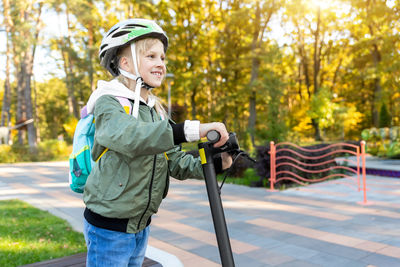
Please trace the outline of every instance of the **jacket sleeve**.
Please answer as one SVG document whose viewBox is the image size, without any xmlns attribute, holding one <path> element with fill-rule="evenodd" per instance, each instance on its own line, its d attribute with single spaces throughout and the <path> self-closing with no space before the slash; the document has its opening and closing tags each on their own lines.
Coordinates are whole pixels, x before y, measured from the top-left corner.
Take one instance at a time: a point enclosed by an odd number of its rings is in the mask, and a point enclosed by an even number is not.
<svg viewBox="0 0 400 267">
<path fill-rule="evenodd" d="M 117 99 L 109 95 L 104 95 L 97 100 L 94 113 L 95 121 L 95 144 L 102 146 L 126 155 L 130 157 L 162 153 L 171 149 L 174 147 L 173 131 L 168 120 L 152 122 L 144 122 L 139 117 L 139 120 L 126 113 Z M 105 149 L 98 149 L 100 151 Z"/>
<path fill-rule="evenodd" d="M 204 179 L 204 176 L 200 158 L 184 152 L 185 151 L 181 151 L 180 146 L 177 146 L 167 152 L 166 152 L 168 159 L 168 164 L 170 175 L 174 178 L 182 180 L 190 178 L 200 179 Z"/>
</svg>

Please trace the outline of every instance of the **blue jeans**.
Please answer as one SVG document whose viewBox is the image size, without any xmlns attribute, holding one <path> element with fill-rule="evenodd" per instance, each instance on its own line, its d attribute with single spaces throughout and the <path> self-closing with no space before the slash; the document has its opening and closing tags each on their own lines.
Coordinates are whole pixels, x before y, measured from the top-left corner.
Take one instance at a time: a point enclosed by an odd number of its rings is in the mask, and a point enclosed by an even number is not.
<svg viewBox="0 0 400 267">
<path fill-rule="evenodd" d="M 140 232 L 135 234 L 119 232 L 105 229 L 94 226 L 89 223 L 84 218 L 84 232 L 87 248 L 87 256 L 86 267 L 120 267 L 124 266 L 137 267 L 141 267 L 144 259 L 149 233 L 149 226 Z"/>
</svg>

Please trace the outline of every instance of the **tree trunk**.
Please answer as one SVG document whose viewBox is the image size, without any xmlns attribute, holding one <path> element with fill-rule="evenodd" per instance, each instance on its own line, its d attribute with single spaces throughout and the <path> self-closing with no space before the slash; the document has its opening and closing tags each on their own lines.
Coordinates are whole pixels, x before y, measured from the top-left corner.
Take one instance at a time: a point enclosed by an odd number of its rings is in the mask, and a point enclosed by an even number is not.
<svg viewBox="0 0 400 267">
<path fill-rule="evenodd" d="M 24 65 L 28 66 L 27 67 L 27 70 L 25 78 L 24 77 L 25 82 L 25 86 L 24 95 L 26 106 L 26 119 L 31 119 L 33 118 L 32 93 L 31 83 L 33 64 L 34 59 L 35 48 L 33 48 L 32 54 L 28 54 L 26 55 Z M 27 124 L 28 143 L 30 148 L 32 149 L 36 147 L 37 145 L 35 122 L 34 122 Z"/>
<path fill-rule="evenodd" d="M 373 124 L 375 127 L 379 127 L 379 106 L 382 98 L 381 93 L 382 89 L 381 84 L 380 77 L 377 73 L 375 80 L 374 78 L 374 86 L 372 108 L 372 114 Z M 376 44 L 374 44 L 373 47 L 372 52 L 372 56 L 375 69 L 376 71 L 378 68 L 378 66 L 381 60 L 381 56 L 378 48 Z"/>
<path fill-rule="evenodd" d="M 319 44 L 319 39 L 320 19 L 320 9 L 318 6 L 317 21 L 317 28 L 314 34 L 314 78 L 314 94 L 317 94 L 319 90 L 318 75 L 319 75 L 320 67 L 320 63 Z"/>
<path fill-rule="evenodd" d="M 300 63 L 302 66 L 305 80 L 305 84 L 307 89 L 307 93 L 308 99 L 311 99 L 311 92 L 310 88 L 311 86 L 311 82 L 310 78 L 309 69 L 308 58 L 305 51 L 304 42 L 301 30 L 298 24 L 296 24 L 296 27 L 298 31 L 298 37 L 299 39 L 298 46 L 300 58 Z"/>
<path fill-rule="evenodd" d="M 260 7 L 258 1 L 257 4 L 255 14 L 254 29 L 252 43 L 251 47 L 252 49 L 251 53 L 253 54 L 252 59 L 252 65 L 250 82 L 249 86 L 251 90 L 249 101 L 249 110 L 248 127 L 251 139 L 252 145 L 255 146 L 255 135 L 256 115 L 256 96 L 257 98 L 256 90 L 258 90 L 254 87 L 254 83 L 258 80 L 259 69 L 260 63 L 259 54 L 258 56 L 260 46 L 258 40 L 260 32 L 261 24 L 260 26 L 261 20 L 261 12 Z"/>
<path fill-rule="evenodd" d="M 94 45 L 94 33 L 93 24 L 90 22 L 88 25 L 88 33 L 89 37 L 88 42 L 88 53 L 89 73 L 89 80 L 91 89 L 93 92 L 96 88 L 96 86 L 94 82 L 94 78 L 93 59 L 93 55 L 95 50 Z"/>
<path fill-rule="evenodd" d="M 255 143 L 255 134 L 256 116 L 256 90 L 252 90 L 249 101 L 249 112 L 250 112 L 248 120 L 248 127 L 251 139 L 252 144 L 254 147 Z"/>
<path fill-rule="evenodd" d="M 319 83 L 318 79 L 320 70 L 320 56 L 321 56 L 319 52 L 322 45 L 319 44 L 320 22 L 320 7 L 318 7 L 317 16 L 317 28 L 314 34 L 314 71 L 313 75 L 314 81 L 314 95 L 316 95 L 319 91 Z M 319 123 L 319 118 L 314 118 L 312 119 L 312 123 L 315 132 L 314 137 L 316 141 L 322 141 L 322 140 Z"/>
<path fill-rule="evenodd" d="M 29 119 L 33 118 L 33 114 L 32 99 L 31 94 L 32 96 L 31 83 L 31 74 L 27 72 L 26 76 L 25 81 L 25 88 L 24 93 L 26 105 L 26 115 L 27 119 Z M 37 146 L 36 133 L 35 125 L 33 121 L 32 123 L 27 124 L 27 128 L 28 138 L 29 147 L 32 149 Z"/>
<path fill-rule="evenodd" d="M 6 70 L 5 74 L 6 74 L 4 85 L 4 93 L 3 100 L 1 117 L 1 121 L 0 126 L 10 126 L 10 114 L 11 96 L 10 75 L 10 66 L 11 52 L 9 36 L 9 28 L 6 23 L 6 34 L 7 38 L 6 43 Z"/>
<path fill-rule="evenodd" d="M 10 116 L 11 96 L 10 74 L 10 70 L 11 50 L 12 49 L 10 35 L 12 31 L 12 25 L 13 27 L 12 21 L 10 15 L 10 5 L 8 0 L 3 0 L 3 12 L 4 22 L 6 34 L 6 67 L 5 76 L 6 74 L 4 85 L 4 93 L 3 100 L 0 126 L 10 126 L 10 122 L 11 118 Z"/>
<path fill-rule="evenodd" d="M 379 127 L 379 108 L 382 96 L 381 80 L 378 71 L 379 65 L 382 59 L 378 46 L 376 42 L 376 38 L 374 30 L 373 22 L 371 22 L 368 25 L 369 32 L 374 42 L 372 46 L 371 53 L 373 64 L 376 73 L 374 80 L 373 96 L 372 107 L 371 106 L 372 112 L 372 117 L 374 127 Z M 367 16 L 369 16 L 371 9 L 375 7 L 375 1 L 367 1 Z"/>
<path fill-rule="evenodd" d="M 18 79 L 17 86 L 17 105 L 16 120 L 16 124 L 22 123 L 23 122 L 27 119 L 26 116 L 26 107 L 24 91 L 26 80 L 25 82 L 26 74 L 26 65 L 20 63 L 20 69 L 17 75 L 17 81 Z M 20 129 L 18 129 L 18 143 L 23 146 L 25 139 L 24 130 Z M 18 66 L 17 63 L 16 66 Z"/>
<path fill-rule="evenodd" d="M 197 90 L 198 89 L 194 88 L 191 93 L 191 98 L 190 96 L 192 111 L 192 120 L 196 120 L 197 113 L 196 106 L 195 98 L 196 96 Z"/>
<path fill-rule="evenodd" d="M 36 49 L 36 40 L 38 40 L 40 29 L 41 17 L 42 5 L 40 2 L 38 12 L 36 20 L 35 31 L 33 36 L 34 40 L 32 46 L 32 50 L 27 52 L 25 58 L 26 62 L 23 63 L 27 65 L 27 69 L 25 81 L 25 91 L 26 113 L 27 119 L 32 119 L 34 118 L 33 114 L 32 95 L 31 81 L 33 73 L 34 56 Z M 28 139 L 29 146 L 32 151 L 37 145 L 37 137 L 36 132 L 35 121 L 27 125 Z"/>
<path fill-rule="evenodd" d="M 66 6 L 67 31 L 67 37 L 61 40 L 61 52 L 63 57 L 64 63 L 64 69 L 66 76 L 66 85 L 68 93 L 68 105 L 70 114 L 74 115 L 77 119 L 80 117 L 79 113 L 78 106 L 74 92 L 73 82 L 74 78 L 73 65 L 74 65 L 71 54 L 67 51 L 72 50 L 70 31 L 71 27 L 70 25 L 69 10 L 68 4 L 69 3 L 65 2 Z"/>
</svg>

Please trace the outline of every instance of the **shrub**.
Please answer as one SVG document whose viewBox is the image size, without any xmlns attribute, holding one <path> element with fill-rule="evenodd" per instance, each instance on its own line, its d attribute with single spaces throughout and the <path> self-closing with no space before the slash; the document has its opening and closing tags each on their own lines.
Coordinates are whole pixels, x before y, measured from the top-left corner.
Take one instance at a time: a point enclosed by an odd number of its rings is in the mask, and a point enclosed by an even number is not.
<svg viewBox="0 0 400 267">
<path fill-rule="evenodd" d="M 377 129 L 377 128 L 364 129 L 361 134 L 362 139 L 366 141 L 366 152 L 372 155 L 381 157 L 400 158 L 400 150 L 397 148 L 400 141 L 400 127 L 397 126 L 389 128 L 385 127 Z"/>
<path fill-rule="evenodd" d="M 65 141 L 53 140 L 47 140 L 38 144 L 37 148 L 33 150 L 27 145 L 23 145 L 15 144 L 11 146 L 7 145 L 0 145 L 0 163 L 30 162 L 45 161 L 64 160 L 68 159 L 68 156 L 71 152 L 72 147 L 68 145 Z"/>
<path fill-rule="evenodd" d="M 395 142 L 391 143 L 387 151 L 387 155 L 388 157 L 393 158 L 400 159 L 400 142 Z"/>
<path fill-rule="evenodd" d="M 379 126 L 380 128 L 385 127 L 390 127 L 391 121 L 391 117 L 388 111 L 385 103 L 383 104 L 382 105 L 379 114 Z"/>
<path fill-rule="evenodd" d="M 66 142 L 64 141 L 55 140 L 53 139 L 54 140 L 49 140 L 42 142 L 38 144 L 39 156 L 40 160 L 57 160 L 66 159 L 71 152 L 70 148 Z"/>
<path fill-rule="evenodd" d="M 2 144 L 1 146 L 0 144 L 0 163 L 12 163 L 17 162 L 17 155 L 12 151 L 12 147 L 11 146 Z"/>
<path fill-rule="evenodd" d="M 243 172 L 242 177 L 237 177 L 230 175 L 229 174 L 226 178 L 225 183 L 233 184 L 250 186 L 254 186 L 253 184 L 259 181 L 260 179 L 256 172 L 253 168 L 248 168 Z M 226 174 L 221 174 L 217 176 L 218 181 L 222 182 L 225 175 Z M 265 187 L 265 184 L 260 185 Z"/>
</svg>

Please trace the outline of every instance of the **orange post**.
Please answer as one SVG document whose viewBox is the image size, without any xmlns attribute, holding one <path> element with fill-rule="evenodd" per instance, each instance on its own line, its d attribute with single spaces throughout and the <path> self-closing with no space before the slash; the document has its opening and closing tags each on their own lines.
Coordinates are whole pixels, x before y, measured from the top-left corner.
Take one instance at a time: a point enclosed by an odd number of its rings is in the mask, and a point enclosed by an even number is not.
<svg viewBox="0 0 400 267">
<path fill-rule="evenodd" d="M 275 146 L 273 141 L 271 141 L 270 144 L 270 190 L 273 191 L 274 191 L 274 184 L 276 179 L 275 174 L 275 167 L 276 169 L 275 163 L 275 159 L 276 153 Z"/>
<path fill-rule="evenodd" d="M 366 183 L 366 169 L 365 152 L 365 147 L 366 143 L 363 139 L 363 141 L 361 141 L 361 151 L 362 169 L 363 189 L 364 198 L 362 203 L 359 203 L 363 205 L 369 205 L 373 203 L 367 202 L 366 190 L 367 192 Z"/>
<path fill-rule="evenodd" d="M 356 148 L 357 158 L 357 176 L 358 192 L 362 191 L 361 190 L 360 183 L 360 148 L 358 147 Z"/>
</svg>

